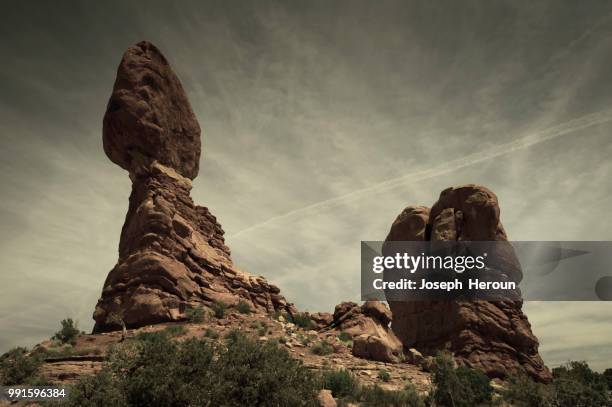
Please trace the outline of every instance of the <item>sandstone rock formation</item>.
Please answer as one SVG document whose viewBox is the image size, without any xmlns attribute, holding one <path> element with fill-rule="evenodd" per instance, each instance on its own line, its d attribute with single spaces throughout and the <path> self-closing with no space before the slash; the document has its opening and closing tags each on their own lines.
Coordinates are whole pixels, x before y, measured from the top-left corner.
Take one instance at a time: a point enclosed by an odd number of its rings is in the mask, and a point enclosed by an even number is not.
<svg viewBox="0 0 612 407">
<path fill-rule="evenodd" d="M 392 328 L 406 349 L 413 348 L 429 356 L 440 350 L 446 350 L 453 353 L 458 363 L 483 370 L 491 377 L 505 378 L 508 374 L 523 370 L 536 380 L 547 381 L 552 377 L 538 353 L 538 340 L 533 334 L 527 318 L 522 311 L 522 301 L 473 301 L 421 301 L 417 302 L 389 302 L 393 316 Z M 478 241 L 508 241 L 500 219 L 500 212 L 497 197 L 485 187 L 473 185 L 445 189 L 431 209 L 423 206 L 409 206 L 394 220 L 386 241 L 451 240 Z M 520 266 L 510 247 L 498 256 L 504 267 L 520 279 Z"/>
<path fill-rule="evenodd" d="M 111 160 L 128 171 L 133 184 L 128 209 L 119 244 L 119 260 L 108 276 L 94 313 L 95 332 L 117 329 L 116 316 L 120 317 L 129 328 L 155 323 L 185 319 L 185 309 L 220 301 L 232 306 L 242 299 L 250 304 L 254 310 L 295 312 L 294 307 L 286 302 L 277 287 L 267 283 L 263 277 L 256 277 L 239 270 L 232 262 L 229 249 L 225 244 L 221 226 L 207 208 L 195 205 L 190 197 L 191 181 L 198 174 L 200 151 L 200 129 L 180 82 L 159 50 L 149 42 L 140 42 L 126 51 L 117 71 L 117 77 L 104 119 L 103 138 L 105 152 Z"/>
<path fill-rule="evenodd" d="M 377 301 L 366 301 L 361 307 L 353 302 L 344 302 L 336 306 L 329 329 L 350 334 L 353 339 L 353 355 L 366 359 L 387 362 L 399 362 L 402 354 L 402 344 L 389 327 L 392 317 L 391 312 L 385 304 Z"/>
</svg>

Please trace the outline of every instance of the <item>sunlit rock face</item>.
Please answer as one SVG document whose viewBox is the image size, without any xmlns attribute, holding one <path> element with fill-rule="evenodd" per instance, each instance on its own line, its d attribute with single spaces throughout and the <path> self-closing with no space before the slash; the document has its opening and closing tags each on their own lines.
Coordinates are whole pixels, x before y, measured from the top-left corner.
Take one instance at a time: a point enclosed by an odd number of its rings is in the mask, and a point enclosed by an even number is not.
<svg viewBox="0 0 612 407">
<path fill-rule="evenodd" d="M 108 276 L 94 313 L 96 332 L 119 328 L 117 316 L 129 327 L 186 319 L 185 310 L 190 307 L 207 306 L 219 301 L 230 305 L 246 300 L 256 312 L 282 311 L 295 312 L 293 305 L 287 303 L 277 287 L 267 283 L 263 277 L 255 277 L 238 269 L 232 262 L 229 248 L 225 245 L 223 229 L 207 208 L 195 205 L 190 196 L 191 180 L 197 176 L 200 156 L 200 128 L 180 82 L 159 50 L 149 42 L 140 42 L 126 51 L 119 66 L 117 77 L 104 119 L 103 141 L 106 154 L 114 162 L 128 171 L 132 184 L 129 206 L 119 243 L 119 260 Z"/>
<path fill-rule="evenodd" d="M 432 355 L 441 350 L 451 351 L 458 363 L 482 370 L 490 376 L 503 378 L 523 370 L 536 380 L 545 382 L 552 379 L 538 352 L 539 342 L 532 332 L 530 324 L 522 309 L 522 301 L 479 301 L 469 302 L 447 301 L 421 301 L 417 302 L 389 302 L 393 317 L 391 327 L 406 349 L 415 348 L 423 353 Z M 450 241 L 454 240 L 475 241 L 507 241 L 507 237 L 500 220 L 500 209 L 496 195 L 483 186 L 467 185 L 443 190 L 437 202 L 430 208 L 422 206 L 409 206 L 394 220 L 386 241 Z M 504 262 L 504 268 L 515 274 L 514 278 L 520 280 L 520 264 L 510 249 L 495 257 Z"/>
</svg>

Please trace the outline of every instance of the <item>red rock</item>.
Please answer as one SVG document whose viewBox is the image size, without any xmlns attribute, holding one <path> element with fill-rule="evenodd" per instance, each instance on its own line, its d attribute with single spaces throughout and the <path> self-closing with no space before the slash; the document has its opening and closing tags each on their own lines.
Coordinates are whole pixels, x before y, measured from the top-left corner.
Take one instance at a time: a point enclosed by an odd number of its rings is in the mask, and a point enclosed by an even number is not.
<svg viewBox="0 0 612 407">
<path fill-rule="evenodd" d="M 536 380 L 546 382 L 552 379 L 538 352 L 538 340 L 533 334 L 527 318 L 522 311 L 522 301 L 466 302 L 421 301 L 417 302 L 389 302 L 393 317 L 392 329 L 403 344 L 404 348 L 415 348 L 427 355 L 432 355 L 442 349 L 453 353 L 458 363 L 482 370 L 491 377 L 504 378 L 509 374 L 524 370 Z M 451 240 L 482 241 L 506 241 L 507 237 L 500 220 L 500 213 L 497 197 L 486 188 L 474 184 L 444 190 L 431 210 L 421 206 L 407 207 L 395 220 L 387 237 L 387 241 Z M 493 256 L 501 262 L 498 266 L 520 278 L 521 268 L 510 244 L 506 245 L 500 244 L 500 252 Z"/>
<path fill-rule="evenodd" d="M 384 303 L 376 301 L 368 301 L 360 306 L 353 302 L 344 302 L 336 306 L 333 316 L 333 321 L 329 327 L 332 331 L 349 333 L 353 338 L 353 355 L 359 357 L 367 359 L 395 363 L 400 361 L 402 352 L 402 345 L 388 325 L 391 320 L 391 313 Z"/>
<path fill-rule="evenodd" d="M 180 82 L 163 55 L 153 44 L 143 41 L 129 48 L 125 53 L 118 68 L 116 80 L 103 122 L 103 143 L 106 154 L 115 163 L 132 173 L 137 173 L 141 166 L 145 168 L 155 161 L 172 168 L 185 177 L 192 179 L 197 176 L 201 149 L 199 125 Z"/>
<path fill-rule="evenodd" d="M 129 328 L 162 322 L 184 319 L 187 307 L 206 306 L 219 301 L 232 306 L 242 300 L 247 301 L 256 312 L 284 311 L 294 314 L 296 309 L 280 295 L 278 288 L 267 283 L 263 277 L 252 276 L 238 269 L 231 260 L 229 248 L 225 245 L 223 229 L 207 208 L 195 205 L 190 197 L 191 179 L 197 175 L 200 150 L 199 126 L 178 79 L 159 50 L 149 43 L 143 42 L 128 49 L 123 57 L 104 121 L 104 149 L 111 160 L 129 171 L 133 183 L 128 212 L 121 232 L 118 263 L 109 274 L 94 313 L 95 332 L 118 329 L 109 319 L 110 314 L 118 314 Z"/>
</svg>

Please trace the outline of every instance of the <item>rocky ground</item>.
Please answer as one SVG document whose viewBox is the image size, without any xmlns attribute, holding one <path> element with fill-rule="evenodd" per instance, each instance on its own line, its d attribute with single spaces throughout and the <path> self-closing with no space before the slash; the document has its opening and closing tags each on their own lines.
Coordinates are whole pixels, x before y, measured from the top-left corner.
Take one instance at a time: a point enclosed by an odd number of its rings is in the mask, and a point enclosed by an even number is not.
<svg viewBox="0 0 612 407">
<path fill-rule="evenodd" d="M 428 391 L 430 384 L 430 375 L 421 368 L 405 361 L 396 363 L 390 363 L 366 360 L 353 356 L 350 341 L 342 342 L 335 331 L 319 332 L 312 330 L 306 330 L 292 323 L 285 321 L 283 317 L 276 319 L 269 315 L 252 313 L 244 315 L 236 310 L 228 310 L 223 318 L 208 317 L 206 321 L 198 323 L 166 323 L 153 325 L 127 331 L 127 338 L 132 337 L 141 332 L 153 332 L 167 329 L 178 341 L 193 337 L 222 337 L 232 330 L 240 330 L 257 337 L 262 341 L 274 341 L 288 350 L 293 357 L 302 361 L 309 368 L 320 371 L 326 369 L 346 369 L 352 372 L 363 385 L 377 385 L 390 390 L 401 390 L 409 381 L 421 392 Z M 70 352 L 72 356 L 53 356 L 46 359 L 41 371 L 42 377 L 51 382 L 59 384 L 73 384 L 80 376 L 94 373 L 101 369 L 106 354 L 110 346 L 121 341 L 122 331 L 104 333 L 80 335 Z M 331 344 L 332 353 L 323 355 L 314 354 L 322 341 Z M 36 346 L 54 350 L 54 341 L 48 340 Z M 384 371 L 388 372 L 388 378 L 385 377 Z"/>
</svg>

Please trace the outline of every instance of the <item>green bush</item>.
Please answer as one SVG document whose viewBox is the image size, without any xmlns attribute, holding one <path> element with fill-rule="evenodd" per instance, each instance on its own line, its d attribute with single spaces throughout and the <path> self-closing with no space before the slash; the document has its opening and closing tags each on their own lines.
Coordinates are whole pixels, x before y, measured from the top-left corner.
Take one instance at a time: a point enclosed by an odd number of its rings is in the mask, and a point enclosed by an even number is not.
<svg viewBox="0 0 612 407">
<path fill-rule="evenodd" d="M 246 301 L 240 300 L 237 305 L 236 308 L 240 314 L 250 314 L 252 311 L 251 307 Z"/>
<path fill-rule="evenodd" d="M 206 319 L 206 314 L 202 308 L 198 307 L 196 308 L 188 308 L 185 310 L 185 314 L 188 321 L 192 323 L 200 323 L 205 321 Z"/>
<path fill-rule="evenodd" d="M 165 328 L 163 331 L 170 336 L 173 337 L 181 336 L 186 334 L 187 333 L 187 329 L 182 325 L 172 325 L 172 326 Z"/>
<path fill-rule="evenodd" d="M 557 405 L 566 406 L 575 406 L 586 407 L 605 406 L 612 405 L 612 399 L 610 396 L 606 378 L 602 374 L 592 371 L 586 362 L 578 362 L 574 361 L 560 367 L 553 369 L 553 378 L 554 397 Z"/>
<path fill-rule="evenodd" d="M 506 389 L 502 392 L 502 398 L 513 406 L 520 407 L 535 407 L 554 406 L 552 389 L 548 386 L 535 382 L 524 373 L 519 375 L 515 375 L 508 378 L 506 385 Z"/>
<path fill-rule="evenodd" d="M 342 369 L 343 370 L 328 370 L 323 372 L 322 377 L 322 384 L 323 388 L 330 390 L 335 398 L 351 398 L 355 399 L 358 397 L 359 389 L 359 383 L 353 374 L 346 370 Z"/>
<path fill-rule="evenodd" d="M 38 355 L 28 355 L 26 348 L 18 347 L 8 351 L 0 357 L 0 384 L 9 386 L 7 385 L 27 384 L 35 380 L 42 361 Z"/>
<path fill-rule="evenodd" d="M 302 328 L 306 330 L 312 330 L 316 327 L 310 316 L 304 313 L 297 313 L 289 317 L 291 322 L 292 322 L 297 326 Z"/>
<path fill-rule="evenodd" d="M 122 388 L 118 384 L 117 380 L 108 369 L 104 369 L 99 373 L 94 376 L 83 376 L 78 383 L 71 387 L 68 400 L 65 402 L 63 401 L 53 405 L 69 407 L 77 407 L 86 406 L 93 407 L 97 406 L 120 407 L 128 407 L 129 405 Z"/>
<path fill-rule="evenodd" d="M 383 370 L 379 370 L 377 377 L 384 382 L 389 382 L 391 378 L 390 374 L 387 370 L 381 369 Z"/>
<path fill-rule="evenodd" d="M 339 340 L 343 342 L 351 342 L 352 340 L 352 335 L 346 332 L 341 332 L 338 336 Z"/>
<path fill-rule="evenodd" d="M 403 391 L 395 391 L 385 390 L 378 386 L 366 387 L 362 388 L 359 396 L 359 400 L 362 401 L 362 405 L 370 407 L 387 407 L 391 406 L 398 407 L 420 407 L 424 406 L 424 402 L 411 384 L 407 384 Z"/>
<path fill-rule="evenodd" d="M 287 351 L 270 344 L 262 344 L 235 331 L 227 335 L 225 344 L 192 338 L 179 343 L 171 340 L 167 334 L 156 332 L 117 345 L 109 351 L 109 358 L 102 371 L 95 376 L 82 378 L 70 395 L 69 406 L 184 406 L 233 406 L 244 405 L 273 406 L 286 405 L 317 406 L 317 381 L 314 375 L 299 362 L 291 358 Z"/>
<path fill-rule="evenodd" d="M 207 328 L 204 334 L 204 337 L 212 339 L 218 339 L 219 337 L 219 333 L 216 331 L 210 328 Z"/>
<path fill-rule="evenodd" d="M 493 392 L 489 379 L 484 373 L 464 367 L 454 368 L 454 362 L 452 356 L 447 353 L 439 353 L 435 359 L 433 377 L 434 390 L 430 396 L 436 404 L 443 406 L 468 407 L 484 403 L 490 402 L 492 398 Z"/>
<path fill-rule="evenodd" d="M 612 368 L 608 368 L 603 372 L 603 376 L 606 381 L 608 389 L 612 391 Z"/>
<path fill-rule="evenodd" d="M 211 306 L 211 308 L 213 312 L 215 317 L 219 319 L 223 318 L 225 316 L 225 312 L 227 308 L 226 304 L 222 302 L 214 302 Z"/>
<path fill-rule="evenodd" d="M 68 318 L 61 321 L 61 329 L 55 333 L 52 339 L 56 339 L 64 343 L 70 343 L 74 345 L 76 342 L 76 338 L 79 336 L 80 332 L 77 327 L 77 323 L 70 318 Z"/>
<path fill-rule="evenodd" d="M 312 353 L 317 355 L 322 356 L 328 355 L 334 353 L 334 349 L 332 345 L 325 341 L 320 341 L 315 344 L 311 349 Z"/>
</svg>

